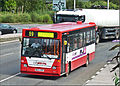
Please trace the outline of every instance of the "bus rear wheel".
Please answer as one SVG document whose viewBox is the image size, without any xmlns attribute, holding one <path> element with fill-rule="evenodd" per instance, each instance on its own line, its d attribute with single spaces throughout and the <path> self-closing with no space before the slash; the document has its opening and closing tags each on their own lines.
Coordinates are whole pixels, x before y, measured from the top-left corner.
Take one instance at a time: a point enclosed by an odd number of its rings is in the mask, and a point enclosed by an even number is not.
<svg viewBox="0 0 120 86">
<path fill-rule="evenodd" d="M 87 67 L 89 64 L 89 55 L 87 55 L 87 59 L 86 62 L 84 66 Z"/>
<path fill-rule="evenodd" d="M 96 37 L 96 44 L 98 44 L 100 40 L 100 38 L 98 34 Z"/>
<path fill-rule="evenodd" d="M 119 32 L 116 32 L 115 37 L 115 39 L 119 39 L 119 34 L 120 36 Z"/>
</svg>

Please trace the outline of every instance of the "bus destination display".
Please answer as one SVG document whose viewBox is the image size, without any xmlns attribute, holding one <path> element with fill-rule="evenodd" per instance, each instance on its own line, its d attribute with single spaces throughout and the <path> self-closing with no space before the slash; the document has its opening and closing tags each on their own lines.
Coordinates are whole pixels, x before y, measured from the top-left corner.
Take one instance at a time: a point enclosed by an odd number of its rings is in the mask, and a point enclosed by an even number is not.
<svg viewBox="0 0 120 86">
<path fill-rule="evenodd" d="M 34 31 L 26 31 L 25 34 L 26 36 L 33 37 L 40 37 L 53 38 L 57 38 L 57 33 L 51 32 L 46 32 Z"/>
</svg>

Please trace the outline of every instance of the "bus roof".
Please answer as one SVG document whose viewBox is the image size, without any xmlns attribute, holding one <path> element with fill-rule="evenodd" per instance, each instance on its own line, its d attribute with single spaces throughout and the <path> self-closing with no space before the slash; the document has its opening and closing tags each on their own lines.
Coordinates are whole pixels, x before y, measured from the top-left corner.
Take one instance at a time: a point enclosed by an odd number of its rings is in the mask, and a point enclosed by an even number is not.
<svg viewBox="0 0 120 86">
<path fill-rule="evenodd" d="M 89 22 L 91 23 L 81 23 L 81 21 L 76 22 L 78 23 L 74 22 L 67 22 L 55 24 L 52 24 L 40 26 L 31 28 L 28 30 L 35 30 L 39 31 L 37 30 L 44 31 L 50 31 L 53 32 L 51 31 L 56 32 L 63 32 L 61 33 L 66 32 L 73 31 L 79 29 L 90 27 L 95 26 L 95 23 Z"/>
</svg>

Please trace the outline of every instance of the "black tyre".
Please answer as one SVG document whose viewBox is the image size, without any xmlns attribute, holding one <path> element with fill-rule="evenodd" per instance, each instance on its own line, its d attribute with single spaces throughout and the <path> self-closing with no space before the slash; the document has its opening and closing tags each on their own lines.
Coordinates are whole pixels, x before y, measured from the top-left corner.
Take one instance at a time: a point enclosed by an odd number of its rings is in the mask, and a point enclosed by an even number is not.
<svg viewBox="0 0 120 86">
<path fill-rule="evenodd" d="M 84 66 L 87 67 L 89 64 L 89 55 L 87 55 L 87 59 L 86 62 Z"/>
<path fill-rule="evenodd" d="M 115 35 L 115 39 L 118 39 L 120 34 L 119 34 L 118 30 Z"/>
<path fill-rule="evenodd" d="M 0 33 L 1 36 L 3 34 L 1 30 Z"/>
<path fill-rule="evenodd" d="M 100 38 L 98 34 L 96 36 L 96 44 L 98 44 L 100 40 Z"/>
</svg>

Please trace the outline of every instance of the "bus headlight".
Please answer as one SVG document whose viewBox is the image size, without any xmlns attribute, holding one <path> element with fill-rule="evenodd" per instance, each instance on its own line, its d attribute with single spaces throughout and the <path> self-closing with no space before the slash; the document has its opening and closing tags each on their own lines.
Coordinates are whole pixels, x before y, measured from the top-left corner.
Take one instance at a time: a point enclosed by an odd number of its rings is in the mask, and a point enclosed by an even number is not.
<svg viewBox="0 0 120 86">
<path fill-rule="evenodd" d="M 53 65 L 52 69 L 56 69 L 55 65 L 54 67 Z"/>
<path fill-rule="evenodd" d="M 24 64 L 24 67 L 27 67 L 27 64 Z"/>
</svg>

